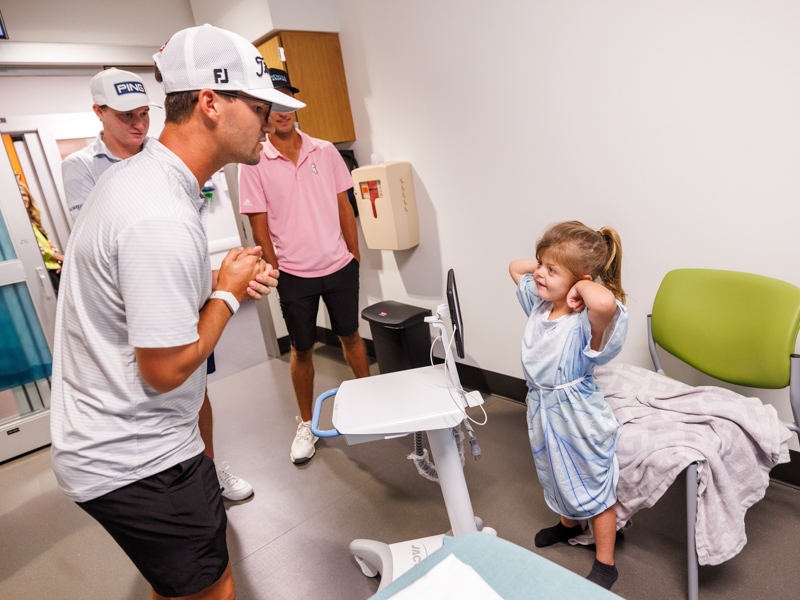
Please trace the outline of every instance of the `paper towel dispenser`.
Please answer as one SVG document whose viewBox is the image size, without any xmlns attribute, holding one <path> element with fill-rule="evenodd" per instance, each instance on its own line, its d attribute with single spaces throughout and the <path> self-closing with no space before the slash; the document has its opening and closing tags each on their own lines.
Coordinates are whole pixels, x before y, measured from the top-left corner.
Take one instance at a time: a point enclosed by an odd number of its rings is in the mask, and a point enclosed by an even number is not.
<svg viewBox="0 0 800 600">
<path fill-rule="evenodd" d="M 390 162 L 362 167 L 353 170 L 351 174 L 355 184 L 355 192 L 362 229 L 368 248 L 386 250 L 404 250 L 419 245 L 419 225 L 410 162 Z"/>
</svg>

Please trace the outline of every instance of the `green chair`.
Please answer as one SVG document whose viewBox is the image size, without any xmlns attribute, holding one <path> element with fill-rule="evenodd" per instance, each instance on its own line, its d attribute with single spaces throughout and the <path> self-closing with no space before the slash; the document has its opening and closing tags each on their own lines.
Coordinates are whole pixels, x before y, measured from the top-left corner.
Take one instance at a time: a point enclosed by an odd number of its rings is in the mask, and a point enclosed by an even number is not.
<svg viewBox="0 0 800 600">
<path fill-rule="evenodd" d="M 800 288 L 780 280 L 758 275 L 729 271 L 702 269 L 680 269 L 667 273 L 658 290 L 648 324 L 650 354 L 657 372 L 665 375 L 657 353 L 657 346 L 702 372 L 724 382 L 757 388 L 773 389 L 790 388 L 790 397 L 795 423 L 786 423 L 788 428 L 800 434 L 800 355 L 794 354 L 800 321 Z M 686 468 L 687 486 L 688 600 L 698 600 L 698 560 L 696 551 L 694 526 L 697 512 L 697 462 Z"/>
</svg>

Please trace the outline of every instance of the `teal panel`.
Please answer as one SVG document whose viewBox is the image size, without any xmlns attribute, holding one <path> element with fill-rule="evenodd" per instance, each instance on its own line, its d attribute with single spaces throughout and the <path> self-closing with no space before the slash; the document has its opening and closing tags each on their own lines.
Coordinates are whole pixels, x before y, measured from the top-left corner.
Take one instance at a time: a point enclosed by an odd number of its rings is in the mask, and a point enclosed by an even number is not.
<svg viewBox="0 0 800 600">
<path fill-rule="evenodd" d="M 17 256 L 14 249 L 6 226 L 1 213 L 0 214 L 0 262 L 4 261 L 15 260 Z"/>
<path fill-rule="evenodd" d="M 30 383 L 50 376 L 52 369 L 52 357 L 25 282 L 0 287 L 0 391 Z"/>
</svg>

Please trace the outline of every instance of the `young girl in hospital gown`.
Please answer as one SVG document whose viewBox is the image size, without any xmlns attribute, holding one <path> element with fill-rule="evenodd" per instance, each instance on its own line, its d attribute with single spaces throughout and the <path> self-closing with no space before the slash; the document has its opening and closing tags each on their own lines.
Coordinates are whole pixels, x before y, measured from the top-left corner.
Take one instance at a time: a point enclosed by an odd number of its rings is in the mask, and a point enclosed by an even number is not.
<svg viewBox="0 0 800 600">
<path fill-rule="evenodd" d="M 538 548 L 567 541 L 583 532 L 578 519 L 591 519 L 597 550 L 596 559 L 588 578 L 609 590 L 619 575 L 613 561 L 616 532 L 615 495 L 618 473 L 615 447 L 618 436 L 618 424 L 593 376 L 595 365 L 607 363 L 620 352 L 627 333 L 627 311 L 623 304 L 626 298 L 620 282 L 622 251 L 618 234 L 610 227 L 595 231 L 576 221 L 552 225 L 537 243 L 535 259 L 522 259 L 510 263 L 509 271 L 518 288 L 517 296 L 528 318 L 522 343 L 522 362 L 529 391 L 526 399 L 529 436 L 538 475 L 548 506 L 561 516 L 559 524 L 536 533 L 535 543 Z"/>
</svg>

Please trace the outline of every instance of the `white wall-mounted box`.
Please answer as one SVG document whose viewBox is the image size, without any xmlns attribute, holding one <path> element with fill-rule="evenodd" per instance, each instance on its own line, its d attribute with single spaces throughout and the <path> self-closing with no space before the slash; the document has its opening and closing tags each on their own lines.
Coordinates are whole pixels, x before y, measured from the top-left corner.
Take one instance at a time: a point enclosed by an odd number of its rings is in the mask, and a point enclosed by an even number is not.
<svg viewBox="0 0 800 600">
<path fill-rule="evenodd" d="M 367 245 L 370 249 L 391 250 L 404 250 L 419 245 L 419 225 L 410 162 L 391 162 L 381 164 L 364 166 L 352 171 L 359 216 Z"/>
</svg>

